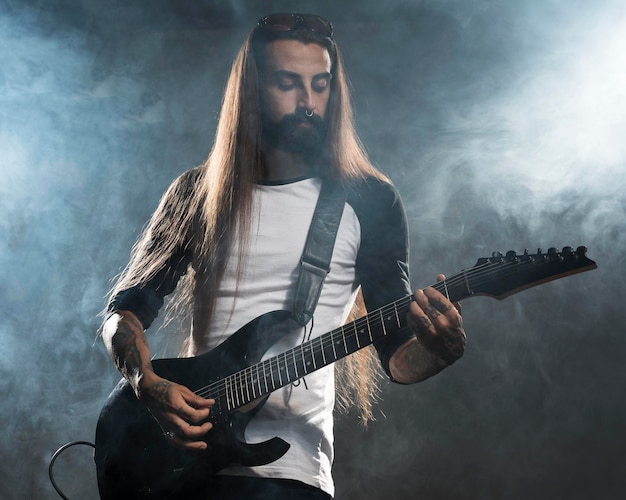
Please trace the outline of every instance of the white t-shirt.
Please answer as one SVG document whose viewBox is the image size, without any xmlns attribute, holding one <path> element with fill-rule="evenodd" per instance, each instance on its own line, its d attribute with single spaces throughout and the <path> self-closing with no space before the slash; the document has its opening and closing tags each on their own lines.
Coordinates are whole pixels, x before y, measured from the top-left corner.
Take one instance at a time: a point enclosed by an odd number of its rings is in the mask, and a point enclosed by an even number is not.
<svg viewBox="0 0 626 500">
<path fill-rule="evenodd" d="M 273 185 L 257 185 L 254 189 L 254 216 L 242 274 L 237 281 L 237 262 L 238 248 L 232 248 L 219 291 L 206 343 L 207 351 L 215 347 L 244 325 L 258 316 L 273 310 L 293 310 L 294 291 L 298 278 L 300 261 L 322 182 L 314 178 Z M 333 495 L 334 488 L 331 474 L 333 447 L 334 364 L 307 375 L 304 379 L 273 392 L 246 428 L 246 442 L 253 443 L 279 436 L 291 445 L 286 454 L 275 462 L 251 468 L 226 468 L 222 474 L 258 476 L 295 479 L 319 488 Z M 267 354 L 279 354 L 307 339 L 326 333 L 344 322 L 353 304 L 356 288 L 355 267 L 360 241 L 360 224 L 353 209 L 346 204 L 339 228 L 330 267 L 312 322 L 307 327 L 282 339 Z M 201 354 L 191 345 L 191 355 Z"/>
</svg>

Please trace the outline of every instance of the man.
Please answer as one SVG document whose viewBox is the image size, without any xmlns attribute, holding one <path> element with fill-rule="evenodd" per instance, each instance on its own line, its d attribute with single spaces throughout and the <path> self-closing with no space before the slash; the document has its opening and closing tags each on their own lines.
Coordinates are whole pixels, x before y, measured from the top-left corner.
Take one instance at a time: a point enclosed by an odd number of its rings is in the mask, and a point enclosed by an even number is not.
<svg viewBox="0 0 626 500">
<path fill-rule="evenodd" d="M 255 317 L 272 310 L 292 310 L 302 251 L 322 182 L 340 183 L 347 196 L 330 266 L 312 321 L 307 325 L 303 337 L 314 338 L 344 323 L 360 289 L 367 310 L 374 310 L 411 293 L 408 282 L 408 238 L 404 209 L 395 189 L 368 161 L 353 127 L 349 97 L 341 57 L 328 22 L 314 15 L 274 14 L 261 19 L 240 50 L 228 81 L 213 149 L 204 164 L 181 175 L 169 188 L 134 250 L 131 261 L 113 289 L 103 330 L 103 338 L 114 362 L 175 447 L 193 452 L 207 448 L 202 438 L 213 430 L 208 418 L 215 400 L 202 398 L 188 388 L 159 376 L 152 368 L 149 349 L 144 332 L 154 320 L 167 295 L 177 289 L 177 305 L 191 312 L 192 324 L 185 355 L 193 356 L 210 351 Z M 334 365 L 330 364 L 271 394 L 246 428 L 246 441 L 259 442 L 278 435 L 291 445 L 280 459 L 259 467 L 227 467 L 208 483 L 207 491 L 197 491 L 198 498 L 331 498 L 334 492 L 331 470 L 333 455 L 332 414 L 335 403 Z M 444 296 L 430 288 L 416 291 L 402 327 L 375 344 L 385 372 L 397 383 L 410 384 L 432 376 L 462 356 L 466 340 L 459 312 Z M 351 380 L 365 409 L 375 379 L 365 361 Z M 286 339 L 287 347 L 304 339 Z"/>
</svg>

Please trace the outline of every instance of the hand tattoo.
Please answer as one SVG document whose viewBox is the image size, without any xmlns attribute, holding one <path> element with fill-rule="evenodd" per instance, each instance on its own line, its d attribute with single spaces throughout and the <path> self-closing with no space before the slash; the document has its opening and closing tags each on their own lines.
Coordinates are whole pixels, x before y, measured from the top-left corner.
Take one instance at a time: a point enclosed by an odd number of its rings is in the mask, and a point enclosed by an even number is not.
<svg viewBox="0 0 626 500">
<path fill-rule="evenodd" d="M 159 404 L 160 408 L 164 411 L 168 410 L 169 396 L 170 389 L 171 387 L 171 383 L 167 381 L 159 381 L 151 386 L 148 390 L 151 398 Z"/>
</svg>

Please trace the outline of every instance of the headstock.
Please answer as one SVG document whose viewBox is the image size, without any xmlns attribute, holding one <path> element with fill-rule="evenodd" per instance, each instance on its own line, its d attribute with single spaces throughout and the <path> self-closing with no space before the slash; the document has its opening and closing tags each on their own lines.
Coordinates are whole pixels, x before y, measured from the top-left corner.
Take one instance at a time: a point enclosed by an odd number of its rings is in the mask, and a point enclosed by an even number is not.
<svg viewBox="0 0 626 500">
<path fill-rule="evenodd" d="M 556 248 L 550 248 L 545 253 L 540 249 L 534 254 L 530 254 L 527 249 L 521 256 L 511 250 L 504 255 L 498 252 L 494 252 L 491 257 L 478 259 L 477 264 L 470 270 L 464 272 L 468 295 L 487 295 L 500 300 L 526 289 L 554 280 L 597 268 L 597 264 L 586 256 L 587 248 L 580 245 L 575 251 L 571 246 L 566 246 L 560 251 Z"/>
</svg>

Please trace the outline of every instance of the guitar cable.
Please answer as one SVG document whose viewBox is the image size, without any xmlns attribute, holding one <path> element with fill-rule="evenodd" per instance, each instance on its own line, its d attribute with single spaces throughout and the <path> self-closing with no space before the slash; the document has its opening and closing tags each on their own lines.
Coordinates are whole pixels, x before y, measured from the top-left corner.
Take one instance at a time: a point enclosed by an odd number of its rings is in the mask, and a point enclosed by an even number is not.
<svg viewBox="0 0 626 500">
<path fill-rule="evenodd" d="M 60 447 L 52 456 L 49 465 L 48 471 L 51 482 L 54 488 L 61 498 L 65 500 L 71 500 L 67 497 L 66 497 L 58 486 L 54 478 L 53 473 L 53 467 L 54 463 L 59 456 L 63 452 L 69 448 L 76 445 L 86 445 L 91 447 L 95 449 L 95 444 L 87 441 L 74 441 L 66 444 Z"/>
<path fill-rule="evenodd" d="M 309 341 L 313 330 L 314 320 L 314 316 L 311 319 L 311 325 L 307 335 L 307 327 L 305 324 L 303 327 L 303 336 L 301 344 L 303 344 L 307 341 Z M 308 391 L 308 387 L 305 376 L 291 383 L 292 387 L 298 387 L 302 381 L 306 390 Z"/>
</svg>

